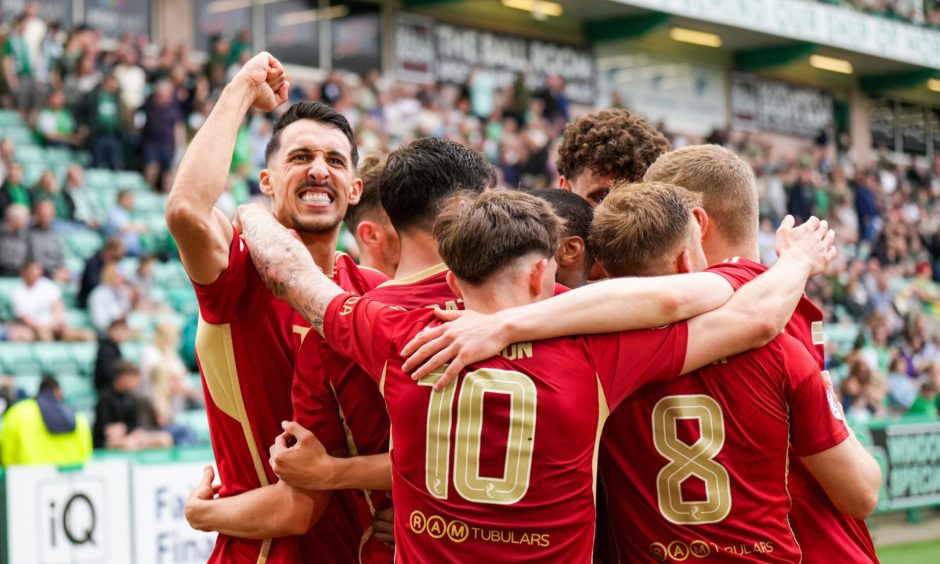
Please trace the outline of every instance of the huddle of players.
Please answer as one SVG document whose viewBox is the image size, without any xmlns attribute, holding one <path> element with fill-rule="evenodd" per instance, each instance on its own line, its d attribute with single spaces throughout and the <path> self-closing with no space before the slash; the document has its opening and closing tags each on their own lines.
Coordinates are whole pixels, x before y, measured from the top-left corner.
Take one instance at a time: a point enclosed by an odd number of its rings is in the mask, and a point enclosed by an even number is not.
<svg viewBox="0 0 940 564">
<path fill-rule="evenodd" d="M 663 155 L 669 146 L 658 132 L 625 112 L 598 112 L 568 126 L 560 153 L 561 186 L 588 198 L 618 180 L 657 182 L 615 187 L 597 210 L 589 235 L 590 209 L 563 190 L 532 195 L 494 190 L 495 172 L 480 156 L 453 142 L 417 139 L 373 165 L 365 186 L 356 178 L 357 150 L 346 119 L 320 104 L 296 104 L 275 125 L 260 186 L 271 197 L 273 215 L 252 206 L 239 211 L 240 233 L 212 206 L 225 184 L 237 130 L 250 106 L 268 112 L 286 100 L 286 76 L 278 61 L 264 53 L 249 61 L 229 85 L 184 157 L 168 204 L 167 219 L 201 303 L 197 347 L 221 488 L 209 467 L 186 506 L 193 527 L 220 532 L 211 562 L 389 562 L 394 555 L 370 526 L 373 514 L 388 509 L 393 499 L 396 561 L 589 561 L 592 557 L 597 467 L 605 485 L 611 561 L 680 561 L 690 557 L 800 561 L 877 561 L 862 519 L 874 508 L 881 472 L 849 432 L 820 375 L 819 311 L 800 295 L 807 276 L 823 270 L 834 253 L 828 228 L 816 220 L 778 232 L 779 261 L 769 270 L 756 263 L 757 202 L 750 170 L 731 153 L 716 147 L 693 147 Z M 344 214 L 362 251 L 362 268 L 334 249 Z M 610 276 L 680 276 L 614 279 L 565 293 L 554 281 L 583 286 L 596 257 Z M 435 318 L 464 307 L 474 311 L 445 326 Z M 407 365 L 399 352 L 417 352 Z"/>
</svg>

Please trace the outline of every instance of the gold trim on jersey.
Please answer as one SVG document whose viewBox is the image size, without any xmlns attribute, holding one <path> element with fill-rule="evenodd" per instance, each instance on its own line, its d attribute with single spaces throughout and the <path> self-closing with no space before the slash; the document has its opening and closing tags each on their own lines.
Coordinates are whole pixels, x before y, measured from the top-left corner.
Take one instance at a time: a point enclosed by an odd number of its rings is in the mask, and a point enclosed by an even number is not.
<svg viewBox="0 0 940 564">
<path fill-rule="evenodd" d="M 200 361 L 204 378 L 212 400 L 220 411 L 239 422 L 261 487 L 269 484 L 263 465 L 259 449 L 255 442 L 242 394 L 235 356 L 230 324 L 212 324 L 205 321 L 200 314 L 198 321 L 195 348 Z M 256 564 L 265 564 L 272 540 L 265 539 L 262 544 Z"/>
<path fill-rule="evenodd" d="M 402 285 L 418 282 L 437 274 L 448 271 L 447 267 L 443 262 L 423 270 L 405 278 L 389 280 L 379 285 L 378 287 L 382 287 Z"/>
<path fill-rule="evenodd" d="M 592 463 L 593 480 L 592 485 L 593 492 L 596 504 L 597 486 L 598 466 L 600 443 L 604 426 L 606 421 L 610 414 L 610 411 L 599 375 L 595 374 L 598 396 L 598 418 Z"/>
</svg>

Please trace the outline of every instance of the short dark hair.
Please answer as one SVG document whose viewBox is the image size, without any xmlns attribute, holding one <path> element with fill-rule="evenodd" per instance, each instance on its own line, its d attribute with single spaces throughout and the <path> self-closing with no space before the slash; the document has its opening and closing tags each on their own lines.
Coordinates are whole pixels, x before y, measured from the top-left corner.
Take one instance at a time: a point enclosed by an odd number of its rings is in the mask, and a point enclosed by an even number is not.
<svg viewBox="0 0 940 564">
<path fill-rule="evenodd" d="M 49 374 L 44 374 L 40 382 L 38 390 L 38 394 L 41 394 L 45 392 L 53 392 L 60 388 L 60 384 L 55 377 Z"/>
<path fill-rule="evenodd" d="M 342 132 L 349 141 L 351 162 L 354 170 L 358 164 L 358 150 L 352 129 L 346 118 L 328 105 L 320 102 L 301 102 L 291 106 L 274 124 L 271 137 L 265 149 L 265 162 L 267 163 L 280 147 L 280 134 L 283 129 L 295 122 L 302 120 L 312 120 L 335 128 Z"/>
<path fill-rule="evenodd" d="M 113 363 L 112 368 L 115 381 L 126 374 L 135 374 L 139 375 L 140 371 L 138 365 L 132 362 L 125 360 L 118 360 Z"/>
<path fill-rule="evenodd" d="M 357 175 L 362 182 L 362 192 L 358 204 L 348 206 L 344 220 L 348 229 L 354 234 L 358 226 L 366 216 L 382 209 L 379 199 L 379 178 L 384 170 L 388 155 L 381 153 L 371 153 L 364 156 L 357 169 Z"/>
<path fill-rule="evenodd" d="M 515 191 L 486 191 L 471 199 L 458 197 L 451 200 L 451 204 L 442 211 L 434 227 L 434 235 L 438 242 L 439 252 L 447 267 L 461 280 L 474 284 L 480 284 L 519 257 L 535 252 L 547 258 L 554 257 L 564 223 L 552 210 L 548 203 L 528 194 Z"/>
<path fill-rule="evenodd" d="M 565 127 L 557 161 L 558 172 L 571 180 L 588 170 L 598 175 L 631 182 L 640 182 L 648 167 L 661 155 L 669 150 L 670 144 L 666 137 L 648 122 L 624 109 L 612 108 L 581 116 Z"/>
<path fill-rule="evenodd" d="M 585 260 L 589 269 L 593 262 L 593 253 L 589 241 L 591 227 L 594 215 L 594 209 L 584 198 L 566 190 L 546 188 L 529 191 L 529 194 L 544 200 L 550 204 L 557 215 L 565 221 L 565 237 L 578 236 L 585 242 Z"/>
<path fill-rule="evenodd" d="M 456 142 L 440 138 L 421 138 L 389 154 L 383 174 L 379 178 L 379 193 L 382 205 L 397 232 L 413 227 L 431 231 L 441 206 L 449 197 L 459 191 L 479 193 L 496 185 L 497 179 L 495 170 L 480 153 Z"/>
</svg>

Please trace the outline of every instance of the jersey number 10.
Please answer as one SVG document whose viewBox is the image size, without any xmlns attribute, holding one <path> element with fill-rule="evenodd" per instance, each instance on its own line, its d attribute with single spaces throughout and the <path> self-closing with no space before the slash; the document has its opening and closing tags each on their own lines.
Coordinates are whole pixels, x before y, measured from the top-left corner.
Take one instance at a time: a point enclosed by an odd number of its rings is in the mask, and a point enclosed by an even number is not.
<svg viewBox="0 0 940 564">
<path fill-rule="evenodd" d="M 496 369 L 479 369 L 466 374 L 459 387 L 454 382 L 439 392 L 431 392 L 428 414 L 426 445 L 426 486 L 430 494 L 441 499 L 448 498 L 450 465 L 449 455 L 452 439 L 454 446 L 454 487 L 460 496 L 471 502 L 509 505 L 520 501 L 527 492 L 530 480 L 536 419 L 536 388 L 534 382 L 523 373 Z M 480 476 L 481 438 L 484 421 L 484 400 L 487 393 L 508 394 L 510 406 L 508 438 L 503 478 Z M 418 384 L 431 387 L 442 375 L 436 372 Z M 455 396 L 457 396 L 457 420 L 453 438 L 451 432 Z"/>
</svg>

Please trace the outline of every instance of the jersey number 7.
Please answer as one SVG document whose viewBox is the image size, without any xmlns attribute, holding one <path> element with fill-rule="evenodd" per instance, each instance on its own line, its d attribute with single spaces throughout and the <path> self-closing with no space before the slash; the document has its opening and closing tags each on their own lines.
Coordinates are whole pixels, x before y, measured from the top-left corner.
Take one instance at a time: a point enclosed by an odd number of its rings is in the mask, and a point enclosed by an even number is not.
<svg viewBox="0 0 940 564">
<path fill-rule="evenodd" d="M 428 413 L 426 444 L 426 486 L 430 494 L 441 499 L 448 498 L 450 465 L 449 455 L 452 439 L 454 446 L 454 487 L 460 496 L 471 502 L 509 505 L 520 501 L 527 492 L 530 480 L 536 420 L 536 388 L 534 382 L 523 373 L 496 369 L 479 369 L 466 374 L 459 387 L 453 382 L 440 392 L 431 392 Z M 485 395 L 489 393 L 508 395 L 510 406 L 504 477 L 498 478 L 480 475 L 480 441 L 484 423 L 483 415 Z M 436 373 L 421 381 L 418 385 L 431 386 L 440 378 L 441 373 Z M 453 438 L 451 432 L 455 395 L 457 399 L 457 421 Z"/>
</svg>

